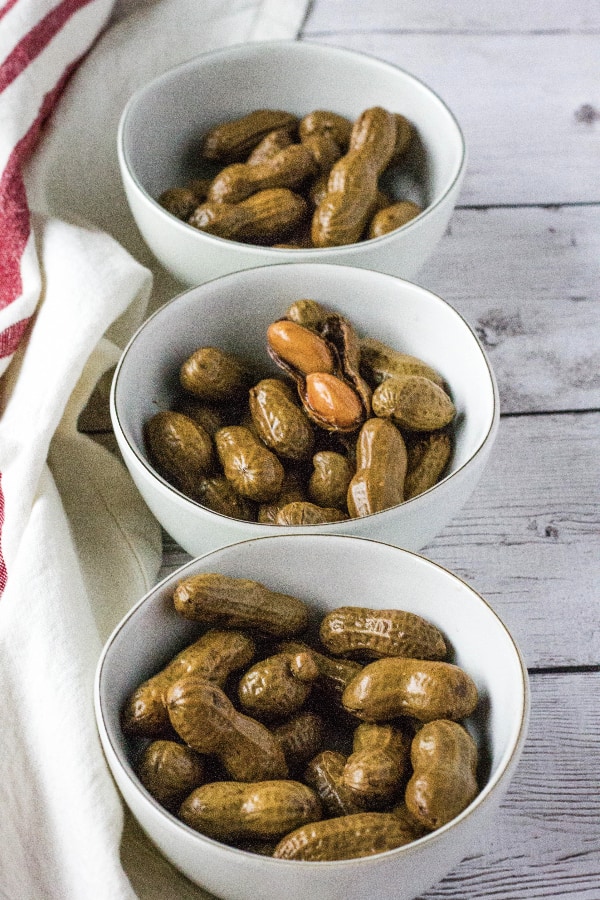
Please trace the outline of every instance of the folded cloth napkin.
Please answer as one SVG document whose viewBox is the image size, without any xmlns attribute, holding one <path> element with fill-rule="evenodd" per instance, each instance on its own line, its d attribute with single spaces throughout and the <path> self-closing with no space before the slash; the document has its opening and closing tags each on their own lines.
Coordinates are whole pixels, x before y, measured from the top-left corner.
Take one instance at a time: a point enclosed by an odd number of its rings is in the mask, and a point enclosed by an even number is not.
<svg viewBox="0 0 600 900">
<path fill-rule="evenodd" d="M 307 0 L 135 0 L 57 0 L 5 0 L 0 8 L 0 321 L 0 696 L 0 897 L 4 900 L 185 900 L 207 896 L 161 859 L 124 811 L 103 757 L 95 727 L 92 694 L 95 668 L 103 642 L 126 610 L 155 582 L 161 562 L 161 533 L 120 462 L 103 447 L 77 431 L 77 421 L 100 376 L 116 362 L 122 346 L 149 310 L 182 289 L 161 270 L 141 244 L 120 185 L 115 152 L 117 121 L 126 99 L 146 80 L 198 53 L 247 40 L 295 37 L 306 12 Z"/>
</svg>

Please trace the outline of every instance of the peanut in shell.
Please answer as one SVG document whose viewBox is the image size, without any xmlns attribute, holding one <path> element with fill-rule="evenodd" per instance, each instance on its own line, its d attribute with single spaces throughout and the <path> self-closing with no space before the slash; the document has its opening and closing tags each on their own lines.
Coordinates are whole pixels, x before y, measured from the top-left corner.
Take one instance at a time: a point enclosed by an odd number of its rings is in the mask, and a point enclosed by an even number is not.
<svg viewBox="0 0 600 900">
<path fill-rule="evenodd" d="M 374 417 L 367 420 L 361 428 L 356 447 L 356 471 L 349 483 L 347 494 L 347 508 L 351 517 L 361 517 L 381 511 L 404 502 L 404 482 L 407 464 L 407 455 L 404 440 L 399 430 L 388 420 Z"/>
<path fill-rule="evenodd" d="M 370 239 L 381 236 L 399 228 L 406 224 L 420 214 L 423 210 L 421 206 L 409 200 L 405 200 L 393 203 L 376 212 L 370 222 L 367 233 L 367 238 Z"/>
<path fill-rule="evenodd" d="M 222 238 L 261 245 L 273 245 L 283 241 L 300 226 L 308 214 L 308 203 L 303 197 L 287 188 L 269 188 L 258 191 L 236 204 L 213 201 L 208 201 L 198 206 L 188 220 L 188 224 L 198 229 Z"/>
<path fill-rule="evenodd" d="M 155 740 L 145 749 L 137 766 L 137 774 L 143 785 L 156 800 L 171 811 L 175 811 L 183 799 L 204 781 L 204 758 L 187 746 L 170 740 Z"/>
<path fill-rule="evenodd" d="M 413 834 L 400 819 L 391 813 L 377 812 L 361 812 L 315 822 L 300 827 L 279 841 L 273 853 L 274 858 L 319 861 L 348 859 L 369 856 L 385 852 L 408 843 L 414 839 Z"/>
<path fill-rule="evenodd" d="M 277 513 L 275 520 L 276 524 L 285 526 L 304 525 L 322 524 L 344 520 L 348 518 L 347 514 L 338 508 L 332 507 L 321 507 L 309 501 L 292 501 L 280 508 Z"/>
<path fill-rule="evenodd" d="M 278 457 L 263 444 L 248 427 L 241 426 L 222 427 L 215 435 L 215 445 L 225 476 L 231 483 L 238 493 L 252 501 L 261 502 L 269 502 L 277 498 L 281 490 L 285 473 L 283 466 Z"/>
<path fill-rule="evenodd" d="M 319 635 L 322 644 L 332 655 L 371 658 L 396 657 L 410 657 L 420 659 L 443 660 L 447 652 L 446 643 L 442 634 L 434 625 L 422 617 L 411 612 L 397 609 L 375 609 L 363 607 L 342 606 L 326 614 L 321 622 Z"/>
<path fill-rule="evenodd" d="M 304 144 L 290 144 L 263 162 L 243 163 L 234 163 L 224 168 L 215 177 L 211 185 L 208 195 L 209 202 L 222 202 L 236 205 L 259 191 L 274 188 L 288 188 L 295 191 L 309 177 L 317 173 L 317 165 L 311 151 Z"/>
<path fill-rule="evenodd" d="M 477 748 L 473 739 L 463 726 L 456 722 L 441 719 L 430 722 L 417 732 L 412 742 L 411 753 L 413 772 L 405 790 L 405 801 L 409 812 L 420 824 L 429 829 L 436 829 L 447 823 L 466 808 L 478 793 L 477 774 Z"/>
<path fill-rule="evenodd" d="M 194 673 L 223 686 L 231 673 L 249 666 L 255 652 L 255 642 L 249 635 L 237 630 L 210 629 L 195 641 L 181 650 L 164 668 L 138 686 L 126 701 L 121 714 L 121 723 L 124 731 L 128 734 L 146 736 L 157 736 L 165 733 L 169 725 L 165 697 L 169 686 L 181 676 Z"/>
<path fill-rule="evenodd" d="M 273 732 L 282 747 L 289 771 L 292 773 L 302 769 L 322 748 L 325 728 L 323 718 L 316 713 L 308 710 L 302 710 L 289 717 L 285 722 L 273 728 Z"/>
<path fill-rule="evenodd" d="M 388 724 L 360 723 L 354 734 L 352 752 L 346 762 L 342 775 L 344 785 L 363 807 L 369 809 L 382 809 L 391 804 L 405 785 L 409 769 L 410 737 L 400 729 Z"/>
<path fill-rule="evenodd" d="M 282 110 L 257 109 L 242 117 L 216 125 L 205 134 L 202 141 L 202 155 L 208 159 L 230 161 L 236 159 L 242 159 L 268 134 L 276 129 L 295 126 L 298 120 L 294 115 Z"/>
<path fill-rule="evenodd" d="M 180 367 L 179 378 L 181 385 L 188 393 L 201 400 L 219 402 L 237 400 L 244 395 L 248 388 L 251 376 L 249 370 L 234 354 L 217 347 L 205 346 L 197 349 L 184 362 Z"/>
<path fill-rule="evenodd" d="M 313 469 L 308 484 L 308 496 L 310 500 L 320 506 L 337 508 L 346 511 L 346 497 L 348 488 L 353 472 L 347 458 L 339 452 L 325 450 L 315 453 L 312 459 Z"/>
<path fill-rule="evenodd" d="M 362 337 L 360 341 L 360 370 L 366 380 L 374 387 L 392 376 L 402 376 L 412 374 L 423 375 L 441 387 L 444 387 L 444 379 L 435 369 L 416 356 L 398 351 L 380 340 L 373 337 Z"/>
<path fill-rule="evenodd" d="M 155 414 L 144 424 L 144 441 L 150 462 L 163 477 L 181 491 L 193 496 L 200 478 L 210 472 L 214 462 L 214 451 L 212 439 L 203 427 L 182 413 L 169 410 L 164 410 Z"/>
<path fill-rule="evenodd" d="M 310 695 L 313 683 L 318 676 L 318 669 L 310 651 L 295 653 L 284 651 L 257 662 L 241 677 L 238 686 L 238 696 L 239 702 L 244 711 L 260 719 L 282 718 L 298 712 Z"/>
<path fill-rule="evenodd" d="M 345 816 L 359 812 L 364 809 L 359 800 L 345 784 L 343 778 L 343 774 L 347 759 L 341 752 L 325 749 L 311 759 L 304 773 L 304 781 L 315 790 L 321 801 L 324 810 L 329 817 Z"/>
<path fill-rule="evenodd" d="M 307 459 L 311 456 L 314 445 L 314 434 L 313 427 L 300 406 L 290 385 L 278 379 L 266 377 L 249 390 L 249 401 L 252 420 L 257 433 L 261 440 L 280 457 L 293 460 Z"/>
<path fill-rule="evenodd" d="M 408 465 L 404 485 L 405 499 L 410 499 L 427 490 L 438 482 L 446 469 L 452 453 L 452 437 L 445 429 L 426 434 L 413 441 L 407 441 Z"/>
<path fill-rule="evenodd" d="M 241 839 L 277 839 L 296 827 L 321 817 L 321 805 L 315 791 L 298 781 L 277 779 L 272 779 L 243 784 L 232 781 L 223 781 L 206 784 L 192 792 L 181 805 L 178 815 L 186 824 L 211 838 L 229 843 Z"/>
<path fill-rule="evenodd" d="M 452 422 L 456 411 L 453 401 L 443 389 L 426 377 L 419 375 L 393 376 L 383 382 L 374 390 L 372 398 L 372 406 L 374 414 L 391 420 L 401 428 L 411 431 L 429 431 L 444 428 Z"/>
<path fill-rule="evenodd" d="M 345 689 L 342 699 L 345 708 L 362 720 L 370 722 L 385 722 L 401 716 L 410 716 L 424 723 L 441 718 L 460 720 L 472 714 L 478 704 L 478 691 L 473 679 L 460 667 L 444 661 L 390 657 L 377 660 L 365 666 L 362 671 Z"/>
<path fill-rule="evenodd" d="M 254 781 L 283 778 L 287 777 L 288 771 L 283 751 L 276 737 L 263 725 L 256 720 L 239 712 L 221 689 L 216 685 L 194 674 L 184 676 L 171 684 L 166 694 L 166 706 L 172 726 L 184 742 L 199 753 L 218 757 L 230 777 L 237 781 Z"/>
<path fill-rule="evenodd" d="M 173 598 L 175 609 L 186 618 L 217 627 L 248 629 L 279 638 L 288 638 L 301 633 L 308 626 L 308 607 L 303 601 L 293 596 L 271 590 L 261 583 L 249 579 L 237 578 L 219 573 L 206 572 L 180 579 L 174 591 Z"/>
</svg>

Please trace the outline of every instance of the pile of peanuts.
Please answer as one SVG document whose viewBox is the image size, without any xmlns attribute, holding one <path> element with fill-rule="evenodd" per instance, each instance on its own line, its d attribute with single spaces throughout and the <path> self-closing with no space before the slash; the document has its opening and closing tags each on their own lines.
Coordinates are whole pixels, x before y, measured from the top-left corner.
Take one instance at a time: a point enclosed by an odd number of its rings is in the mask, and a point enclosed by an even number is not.
<svg viewBox="0 0 600 900">
<path fill-rule="evenodd" d="M 333 522 L 377 513 L 417 496 L 437 483 L 446 470 L 453 448 L 452 427 L 456 411 L 447 386 L 438 372 L 423 361 L 369 337 L 359 337 L 350 321 L 314 300 L 304 299 L 294 302 L 279 319 L 267 327 L 266 349 L 281 371 L 281 377 L 262 377 L 235 354 L 212 346 L 198 348 L 179 368 L 180 395 L 172 408 L 158 412 L 145 423 L 144 436 L 148 458 L 160 475 L 184 494 L 212 510 L 237 519 L 289 526 Z"/>
<path fill-rule="evenodd" d="M 316 635 L 309 625 L 309 607 L 302 599 L 272 590 L 259 582 L 208 571 L 181 579 L 172 594 L 175 611 L 203 629 L 199 637 L 127 697 L 121 716 L 122 728 L 134 743 L 138 778 L 159 803 L 199 833 L 241 849 L 284 859 L 320 861 L 368 856 L 406 844 L 444 825 L 465 809 L 478 793 L 476 744 L 462 722 L 476 710 L 479 698 L 473 678 L 449 660 L 445 637 L 433 624 L 412 612 L 347 606 L 335 609 L 321 618 Z"/>
<path fill-rule="evenodd" d="M 157 200 L 167 211 L 196 228 L 219 237 L 247 243 L 289 248 L 333 247 L 381 236 L 402 226 L 422 212 L 421 206 L 409 199 L 395 200 L 382 187 L 382 178 L 402 165 L 416 130 L 406 118 L 377 106 L 364 111 L 354 122 L 331 111 L 316 110 L 300 119 L 284 110 L 260 109 L 233 121 L 222 123 L 203 136 L 199 169 L 221 166 L 213 177 L 193 179 L 185 185 L 166 189 Z"/>
</svg>

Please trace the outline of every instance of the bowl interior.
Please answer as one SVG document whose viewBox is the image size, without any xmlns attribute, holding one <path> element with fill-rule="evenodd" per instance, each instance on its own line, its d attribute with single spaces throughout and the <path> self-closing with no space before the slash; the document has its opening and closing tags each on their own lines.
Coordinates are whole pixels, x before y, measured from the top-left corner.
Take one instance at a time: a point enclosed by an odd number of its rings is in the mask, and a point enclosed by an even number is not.
<svg viewBox="0 0 600 900">
<path fill-rule="evenodd" d="M 229 275 L 187 291 L 158 310 L 135 334 L 122 356 L 113 384 L 113 419 L 140 462 L 149 468 L 143 442 L 143 424 L 157 411 L 171 407 L 178 389 L 178 370 L 183 361 L 199 346 L 217 346 L 244 356 L 264 371 L 281 374 L 266 352 L 266 330 L 270 322 L 282 316 L 289 303 L 308 296 L 349 317 L 361 336 L 373 336 L 400 350 L 419 357 L 439 370 L 449 384 L 457 410 L 455 448 L 449 474 L 464 466 L 485 442 L 498 418 L 495 382 L 485 355 L 472 330 L 451 306 L 429 291 L 395 277 L 358 268 L 320 264 L 289 264 L 251 269 Z"/>
<path fill-rule="evenodd" d="M 419 134 L 401 174 L 387 185 L 394 196 L 406 197 L 428 207 L 456 181 L 464 161 L 464 141 L 453 114 L 433 92 L 414 77 L 392 65 L 353 51 L 303 42 L 274 41 L 250 43 L 203 55 L 155 79 L 132 97 L 123 115 L 120 139 L 122 155 L 137 184 L 153 199 L 166 189 L 211 172 L 199 166 L 199 138 L 208 128 L 260 108 L 282 108 L 300 117 L 316 109 L 329 109 L 354 120 L 361 111 L 377 104 L 407 117 L 416 125 Z"/>
<path fill-rule="evenodd" d="M 107 643 L 98 667 L 96 686 L 96 710 L 99 727 L 121 767 L 150 805 L 156 805 L 135 778 L 131 749 L 119 726 L 119 712 L 126 698 L 142 680 L 159 669 L 171 656 L 197 636 L 199 627 L 177 616 L 171 601 L 174 586 L 182 576 L 209 571 L 258 580 L 275 590 L 294 594 L 310 603 L 316 619 L 340 605 L 366 605 L 377 608 L 400 608 L 422 615 L 442 630 L 450 646 L 453 660 L 474 678 L 480 694 L 479 708 L 467 724 L 478 744 L 483 758 L 481 792 L 472 805 L 479 804 L 498 782 L 524 737 L 528 699 L 527 677 L 519 652 L 505 626 L 486 602 L 459 578 L 419 555 L 381 543 L 344 535 L 282 535 L 255 539 L 231 545 L 194 560 L 172 574 L 141 600 L 119 625 Z M 185 826 L 171 819 L 177 829 Z M 212 842 L 199 838 L 205 846 Z"/>
</svg>

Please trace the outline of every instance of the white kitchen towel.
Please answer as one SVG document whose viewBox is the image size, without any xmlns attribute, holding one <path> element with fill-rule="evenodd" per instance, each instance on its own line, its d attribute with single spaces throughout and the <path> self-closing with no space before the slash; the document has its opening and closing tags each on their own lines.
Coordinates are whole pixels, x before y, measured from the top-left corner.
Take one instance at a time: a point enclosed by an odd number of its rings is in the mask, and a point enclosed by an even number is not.
<svg viewBox="0 0 600 900">
<path fill-rule="evenodd" d="M 92 689 L 94 670 L 104 640 L 126 610 L 154 583 L 160 566 L 161 534 L 121 464 L 107 450 L 76 430 L 77 418 L 100 375 L 116 361 L 121 347 L 149 310 L 182 289 L 159 269 L 139 240 L 120 185 L 116 161 L 116 127 L 124 102 L 141 83 L 200 52 L 243 41 L 295 37 L 307 10 L 306 0 L 123 0 L 115 5 L 106 0 L 5 0 L 0 9 L 0 457 L 0 729 L 0 899 L 9 900 L 184 900 L 208 896 L 176 873 L 156 852 L 124 812 L 101 751 L 94 723 Z"/>
</svg>

